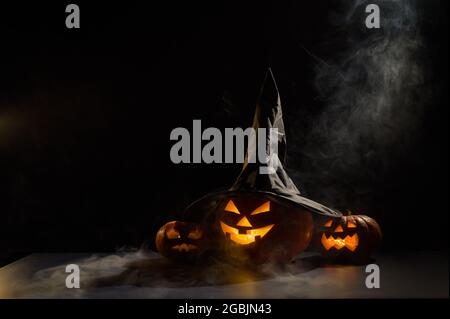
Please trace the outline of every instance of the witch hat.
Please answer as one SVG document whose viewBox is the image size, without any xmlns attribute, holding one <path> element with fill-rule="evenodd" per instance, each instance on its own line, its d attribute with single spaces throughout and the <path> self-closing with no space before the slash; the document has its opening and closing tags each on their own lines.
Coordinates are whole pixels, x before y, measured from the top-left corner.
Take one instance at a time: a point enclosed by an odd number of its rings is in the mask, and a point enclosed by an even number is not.
<svg viewBox="0 0 450 319">
<path fill-rule="evenodd" d="M 283 167 L 286 153 L 286 138 L 279 93 L 272 71 L 268 68 L 256 107 L 253 122 L 253 128 L 257 134 L 253 141 L 256 145 L 249 142 L 242 170 L 235 182 L 229 190 L 221 192 L 211 193 L 191 204 L 187 209 L 187 213 L 195 211 L 198 213 L 203 210 L 213 210 L 218 201 L 226 196 L 235 195 L 239 193 L 263 193 L 282 200 L 286 200 L 295 205 L 299 205 L 314 213 L 332 217 L 340 217 L 341 213 L 300 195 L 298 189 Z M 260 141 L 266 141 L 262 151 L 258 150 L 261 145 Z M 261 152 L 267 161 L 260 161 Z"/>
<path fill-rule="evenodd" d="M 255 141 L 259 141 L 252 147 L 248 147 L 245 160 L 242 171 L 233 185 L 229 191 L 247 190 L 254 191 L 266 191 L 289 194 L 292 193 L 299 194 L 299 191 L 293 182 L 284 170 L 283 165 L 285 161 L 286 149 L 286 139 L 280 99 L 278 91 L 271 69 L 269 69 L 266 74 L 257 104 L 253 121 L 253 128 L 256 135 Z M 269 168 L 259 160 L 257 160 L 259 150 L 258 148 L 260 141 L 265 141 L 264 156 L 270 161 L 271 167 Z M 275 145 L 278 150 L 273 150 Z M 263 133 L 266 136 L 258 136 Z M 249 161 L 253 158 L 253 162 Z"/>
</svg>

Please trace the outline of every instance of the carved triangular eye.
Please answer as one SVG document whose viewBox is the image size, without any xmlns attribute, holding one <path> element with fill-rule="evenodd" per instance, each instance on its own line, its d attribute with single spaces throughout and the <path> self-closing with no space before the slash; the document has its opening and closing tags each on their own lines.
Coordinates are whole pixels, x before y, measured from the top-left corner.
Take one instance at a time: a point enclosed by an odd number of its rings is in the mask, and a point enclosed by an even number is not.
<svg viewBox="0 0 450 319">
<path fill-rule="evenodd" d="M 191 239 L 197 240 L 201 238 L 203 234 L 201 230 L 200 229 L 196 229 L 192 231 L 188 234 L 188 238 Z"/>
<path fill-rule="evenodd" d="M 348 221 L 347 226 L 347 228 L 356 228 L 357 226 L 357 225 L 350 221 Z"/>
<path fill-rule="evenodd" d="M 323 225 L 326 227 L 331 227 L 332 226 L 332 222 L 334 221 L 330 220 L 328 221 Z"/>
<path fill-rule="evenodd" d="M 237 214 L 241 214 L 240 213 L 238 209 L 235 205 L 233 201 L 231 200 L 230 199 L 225 208 L 225 211 L 230 212 Z"/>
<path fill-rule="evenodd" d="M 179 232 L 172 227 L 173 228 L 169 228 L 166 232 L 166 235 L 168 239 L 176 239 L 181 237 Z"/>
<path fill-rule="evenodd" d="M 255 209 L 250 215 L 254 215 L 262 213 L 269 212 L 270 210 L 270 201 L 267 201 L 262 205 Z"/>
</svg>

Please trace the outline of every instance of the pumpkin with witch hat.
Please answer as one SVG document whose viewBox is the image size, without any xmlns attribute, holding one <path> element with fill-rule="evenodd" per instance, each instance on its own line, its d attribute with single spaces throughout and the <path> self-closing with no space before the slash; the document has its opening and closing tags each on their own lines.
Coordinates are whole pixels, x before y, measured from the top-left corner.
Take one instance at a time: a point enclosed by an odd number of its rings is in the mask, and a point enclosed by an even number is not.
<svg viewBox="0 0 450 319">
<path fill-rule="evenodd" d="M 286 139 L 279 93 L 272 73 L 269 68 L 260 93 L 253 120 L 253 129 L 257 136 L 255 140 L 263 140 L 258 134 L 265 133 L 265 150 L 267 157 L 276 163 L 271 171 L 260 169 L 266 165 L 258 161 L 251 161 L 250 158 L 256 158 L 257 147 L 248 147 L 243 167 L 237 179 L 229 190 L 209 194 L 189 206 L 186 211 L 186 216 L 206 220 L 214 230 L 219 242 L 220 255 L 228 259 L 246 262 L 259 263 L 268 261 L 285 262 L 290 260 L 308 247 L 313 236 L 314 215 L 321 215 L 333 218 L 340 217 L 341 213 L 301 196 L 299 191 L 283 167 L 286 145 Z M 276 129 L 277 135 L 270 135 L 271 129 Z M 272 148 L 276 143 L 278 152 Z"/>
<path fill-rule="evenodd" d="M 286 138 L 279 93 L 272 73 L 269 69 L 266 75 L 256 107 L 253 123 L 254 132 L 258 135 L 265 131 L 265 155 L 276 163 L 271 170 L 261 169 L 264 165 L 257 161 L 249 160 L 256 158 L 255 153 L 259 150 L 254 147 L 248 147 L 242 170 L 232 187 L 225 191 L 210 193 L 188 206 L 184 215 L 186 220 L 195 221 L 203 225 L 208 225 L 212 235 L 210 240 L 216 244 L 215 250 L 218 255 L 227 259 L 247 263 L 278 262 L 287 262 L 291 260 L 309 246 L 314 236 L 314 225 L 316 221 L 325 219 L 338 220 L 344 217 L 342 213 L 311 200 L 301 195 L 298 189 L 283 167 L 286 148 Z M 271 129 L 276 129 L 277 135 L 271 135 Z M 256 136 L 256 140 L 264 140 Z M 275 151 L 272 145 L 277 145 Z M 257 130 L 263 128 L 267 130 Z"/>
</svg>

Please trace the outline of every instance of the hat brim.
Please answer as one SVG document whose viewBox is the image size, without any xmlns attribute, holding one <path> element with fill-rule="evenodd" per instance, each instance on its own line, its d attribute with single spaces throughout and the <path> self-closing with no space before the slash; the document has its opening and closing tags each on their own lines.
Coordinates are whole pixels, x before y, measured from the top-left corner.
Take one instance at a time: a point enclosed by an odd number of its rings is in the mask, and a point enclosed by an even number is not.
<svg viewBox="0 0 450 319">
<path fill-rule="evenodd" d="M 323 216 L 335 218 L 343 216 L 341 212 L 332 209 L 298 194 L 282 194 L 268 191 L 254 190 L 242 190 L 234 191 L 226 190 L 224 191 L 220 191 L 209 193 L 191 204 L 186 208 L 185 213 L 186 217 L 192 217 L 200 215 L 206 216 L 217 209 L 220 202 L 225 198 L 232 196 L 236 196 L 240 194 L 261 194 L 275 198 L 275 199 L 288 202 L 306 209 L 317 216 Z"/>
</svg>

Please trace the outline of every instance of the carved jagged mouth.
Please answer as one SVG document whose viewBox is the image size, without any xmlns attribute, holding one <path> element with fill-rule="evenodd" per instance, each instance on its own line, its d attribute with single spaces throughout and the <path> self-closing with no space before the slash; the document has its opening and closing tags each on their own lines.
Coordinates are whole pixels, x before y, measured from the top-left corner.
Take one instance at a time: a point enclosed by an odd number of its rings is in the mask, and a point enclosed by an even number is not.
<svg viewBox="0 0 450 319">
<path fill-rule="evenodd" d="M 183 243 L 181 244 L 175 245 L 170 249 L 177 250 L 180 252 L 188 252 L 192 250 L 197 249 L 197 246 L 192 244 Z"/>
<path fill-rule="evenodd" d="M 355 251 L 359 243 L 359 239 L 357 234 L 351 235 L 353 236 L 348 235 L 344 238 L 338 237 L 333 237 L 331 234 L 328 238 L 325 234 L 323 234 L 321 240 L 321 242 L 323 246 L 326 250 L 329 250 L 334 247 L 335 249 L 339 250 L 345 247 L 351 251 Z"/>
<path fill-rule="evenodd" d="M 230 240 L 238 244 L 242 245 L 246 245 L 250 244 L 254 242 L 258 239 L 262 238 L 273 228 L 274 224 L 259 228 L 245 230 L 245 234 L 240 234 L 238 229 L 230 226 L 222 222 L 220 222 L 223 233 L 229 236 Z"/>
</svg>

